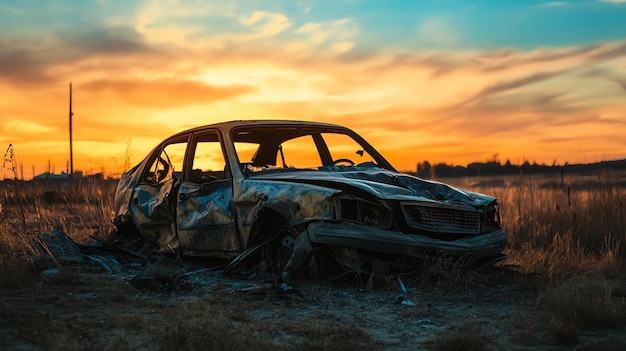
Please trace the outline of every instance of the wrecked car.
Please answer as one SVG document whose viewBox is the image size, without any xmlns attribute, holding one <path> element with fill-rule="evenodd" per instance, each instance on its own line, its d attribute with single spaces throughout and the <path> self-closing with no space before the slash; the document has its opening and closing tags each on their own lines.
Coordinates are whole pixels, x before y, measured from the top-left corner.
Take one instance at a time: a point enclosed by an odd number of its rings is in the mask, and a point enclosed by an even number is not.
<svg viewBox="0 0 626 351">
<path fill-rule="evenodd" d="M 412 265 L 429 256 L 442 254 L 487 262 L 499 259 L 508 237 L 501 227 L 496 197 L 458 189 L 440 182 L 423 179 L 396 171 L 389 162 L 358 134 L 342 126 L 312 121 L 235 121 L 202 126 L 175 134 L 156 146 L 140 164 L 123 174 L 116 190 L 114 223 L 121 232 L 131 230 L 156 243 L 163 250 L 185 255 L 220 257 L 230 260 L 229 268 L 259 264 L 280 272 L 297 273 L 308 271 L 316 276 L 328 270 L 361 270 L 369 264 L 373 272 L 377 262 L 394 265 Z"/>
</svg>

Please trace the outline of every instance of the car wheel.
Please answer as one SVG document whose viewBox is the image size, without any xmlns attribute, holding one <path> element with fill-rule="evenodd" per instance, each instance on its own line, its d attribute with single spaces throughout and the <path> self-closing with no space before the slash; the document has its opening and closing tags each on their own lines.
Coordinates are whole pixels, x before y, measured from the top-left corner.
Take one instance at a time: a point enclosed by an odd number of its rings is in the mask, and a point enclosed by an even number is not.
<svg viewBox="0 0 626 351">
<path fill-rule="evenodd" d="M 285 223 L 281 223 L 272 228 L 270 237 L 274 238 L 272 242 L 268 247 L 266 254 L 266 260 L 269 264 L 269 270 L 279 278 L 292 255 L 295 241 L 299 233 L 297 229 Z"/>
<path fill-rule="evenodd" d="M 281 239 L 280 237 L 280 241 L 276 255 L 276 260 L 278 264 L 278 268 L 282 271 L 286 266 L 287 262 L 288 262 L 292 255 L 295 241 L 296 237 L 286 233 Z"/>
</svg>

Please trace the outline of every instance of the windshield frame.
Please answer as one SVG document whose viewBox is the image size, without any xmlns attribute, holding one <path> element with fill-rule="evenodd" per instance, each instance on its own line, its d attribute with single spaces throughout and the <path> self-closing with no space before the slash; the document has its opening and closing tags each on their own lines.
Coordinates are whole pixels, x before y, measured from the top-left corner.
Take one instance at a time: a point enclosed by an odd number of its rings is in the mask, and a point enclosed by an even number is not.
<svg viewBox="0 0 626 351">
<path fill-rule="evenodd" d="M 235 153 L 235 158 L 239 166 L 245 176 L 258 173 L 300 171 L 312 171 L 325 170 L 329 171 L 352 170 L 359 168 L 380 168 L 396 172 L 394 168 L 375 148 L 359 135 L 350 129 L 339 126 L 334 127 L 310 125 L 283 125 L 278 124 L 274 125 L 264 125 L 238 126 L 231 129 L 230 137 Z M 308 135 L 312 137 L 316 146 L 322 165 L 318 167 L 305 168 L 287 167 L 280 163 L 285 160 L 280 148 L 284 142 Z M 365 162 L 352 165 L 334 165 L 328 147 L 322 135 L 327 133 L 346 135 L 362 148 L 356 152 L 366 152 L 374 160 L 375 164 L 371 162 Z M 237 143 L 247 143 L 259 145 L 251 161 L 242 161 Z"/>
</svg>

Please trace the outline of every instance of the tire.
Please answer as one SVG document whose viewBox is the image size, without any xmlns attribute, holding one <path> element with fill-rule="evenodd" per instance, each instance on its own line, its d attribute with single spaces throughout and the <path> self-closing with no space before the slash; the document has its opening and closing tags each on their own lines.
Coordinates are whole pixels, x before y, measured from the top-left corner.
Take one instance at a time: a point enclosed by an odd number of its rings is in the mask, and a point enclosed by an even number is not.
<svg viewBox="0 0 626 351">
<path fill-rule="evenodd" d="M 274 238 L 265 251 L 264 258 L 267 264 L 267 269 L 276 277 L 280 280 L 283 271 L 292 255 L 295 241 L 300 232 L 295 228 L 286 223 L 279 223 L 270 230 L 270 238 Z"/>
</svg>

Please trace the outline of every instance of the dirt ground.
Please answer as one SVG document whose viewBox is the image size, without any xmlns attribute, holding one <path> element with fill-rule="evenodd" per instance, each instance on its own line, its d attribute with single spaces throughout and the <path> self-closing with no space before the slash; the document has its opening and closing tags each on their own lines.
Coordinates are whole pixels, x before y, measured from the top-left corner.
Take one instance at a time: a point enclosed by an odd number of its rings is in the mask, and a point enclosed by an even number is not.
<svg viewBox="0 0 626 351">
<path fill-rule="evenodd" d="M 282 291 L 269 279 L 236 276 L 225 277 L 216 262 L 204 260 L 180 260 L 164 256 L 143 263 L 125 262 L 115 269 L 92 272 L 87 269 L 64 268 L 26 269 L 5 273 L 0 288 L 0 350 L 116 350 L 193 349 L 344 350 L 355 349 L 368 350 L 626 350 L 626 329 L 564 328 L 541 300 L 541 293 L 549 283 L 545 277 L 520 273 L 506 261 L 479 271 L 454 271 L 447 277 L 412 273 L 374 281 L 374 290 L 368 290 L 361 278 L 353 275 L 333 284 L 306 280 L 297 281 L 293 290 Z"/>
</svg>

